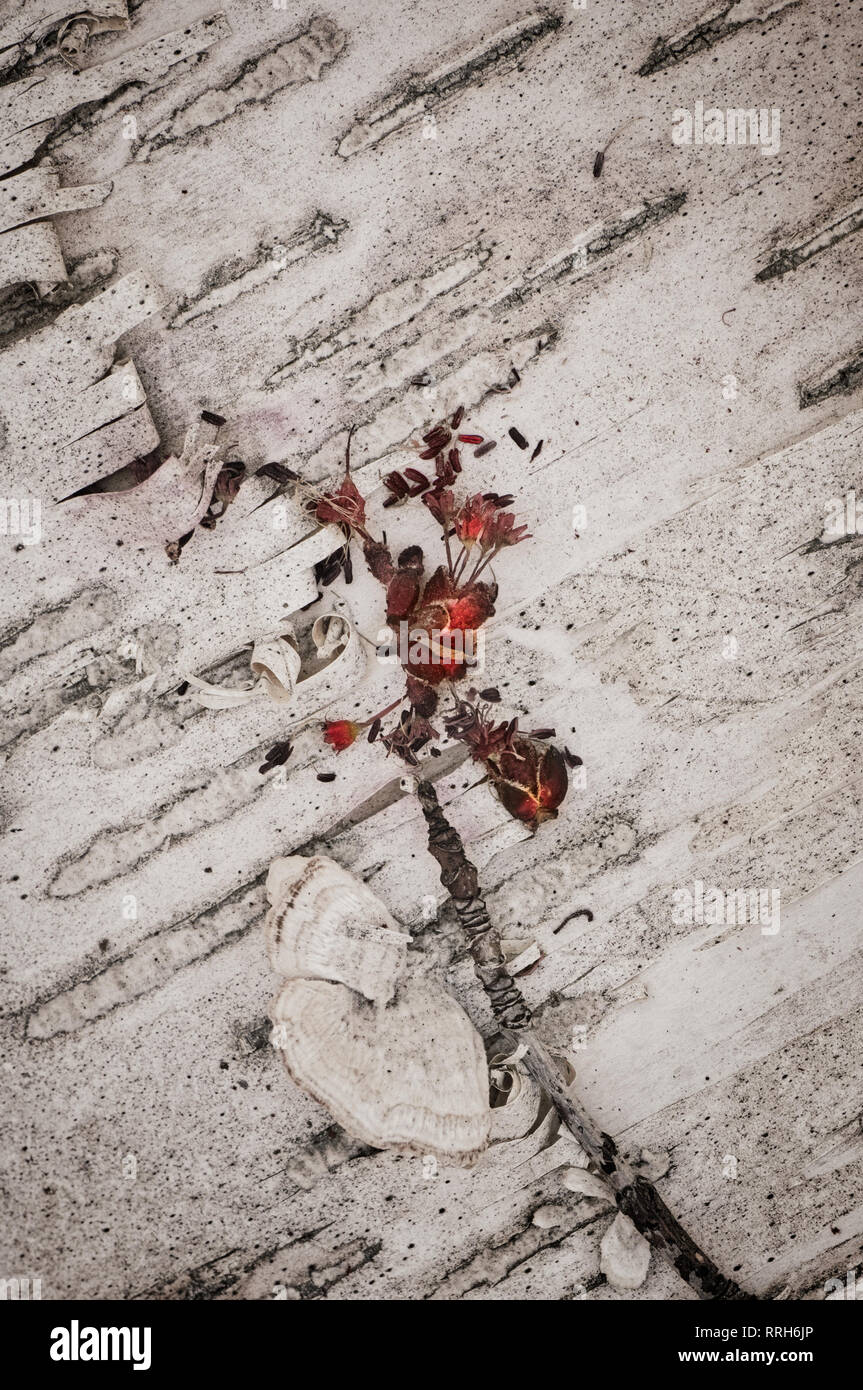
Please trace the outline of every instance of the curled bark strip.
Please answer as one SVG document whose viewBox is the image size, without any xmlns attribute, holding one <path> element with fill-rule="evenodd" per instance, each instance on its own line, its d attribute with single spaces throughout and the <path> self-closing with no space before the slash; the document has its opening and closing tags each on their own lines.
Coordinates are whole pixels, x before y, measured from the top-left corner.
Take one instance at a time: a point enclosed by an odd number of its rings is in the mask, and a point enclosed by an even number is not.
<svg viewBox="0 0 863 1390">
<path fill-rule="evenodd" d="M 547 1094 L 565 1125 L 583 1147 L 613 1193 L 618 1206 L 657 1251 L 669 1260 L 684 1281 L 703 1299 L 738 1300 L 752 1298 L 732 1280 L 727 1278 L 684 1230 L 649 1179 L 634 1173 L 611 1138 L 578 1106 L 551 1055 L 530 1028 L 531 1012 L 505 965 L 499 934 L 492 924 L 479 888 L 477 870 L 465 853 L 459 834 L 443 814 L 433 785 L 421 779 L 416 789 L 428 828 L 429 850 L 440 866 L 442 883 L 451 897 L 468 942 L 477 975 L 489 999 L 494 1017 L 504 1030 L 514 1034 L 513 1049 L 521 1043 L 521 1063 Z"/>
</svg>

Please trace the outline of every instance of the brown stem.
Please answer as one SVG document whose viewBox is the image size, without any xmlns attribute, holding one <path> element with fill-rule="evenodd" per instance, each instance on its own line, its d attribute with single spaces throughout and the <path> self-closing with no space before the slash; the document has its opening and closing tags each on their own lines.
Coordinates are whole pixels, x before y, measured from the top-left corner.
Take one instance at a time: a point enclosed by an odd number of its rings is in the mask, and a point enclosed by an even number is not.
<svg viewBox="0 0 863 1390">
<path fill-rule="evenodd" d="M 468 942 L 476 974 L 488 996 L 495 1019 L 511 1037 L 514 1050 L 520 1042 L 524 1050 L 521 1059 L 527 1071 L 545 1091 L 569 1131 L 574 1135 L 613 1192 L 619 1209 L 630 1218 L 647 1240 L 670 1261 L 683 1280 L 703 1299 L 740 1300 L 752 1297 L 725 1276 L 687 1233 L 664 1202 L 654 1185 L 642 1175 L 636 1175 L 613 1141 L 574 1100 L 557 1065 L 541 1041 L 530 1028 L 531 1011 L 506 966 L 498 932 L 492 924 L 479 888 L 476 868 L 467 857 L 459 834 L 445 817 L 432 784 L 421 779 L 416 790 L 428 827 L 429 850 L 440 866 L 440 878 L 451 898 Z"/>
<path fill-rule="evenodd" d="M 463 544 L 462 552 L 456 561 L 456 570 L 453 577 L 455 582 L 459 582 L 468 562 L 470 552 Z"/>
<path fill-rule="evenodd" d="M 449 575 L 454 578 L 453 564 L 447 523 L 444 520 L 443 531 L 443 535 Z"/>
<path fill-rule="evenodd" d="M 359 727 L 364 728 L 369 727 L 377 719 L 381 719 L 401 705 L 406 697 L 402 695 L 376 714 L 364 721 L 360 722 Z"/>
<path fill-rule="evenodd" d="M 499 552 L 499 547 L 497 547 L 483 557 L 471 577 L 470 583 L 474 583 L 483 569 L 494 560 Z"/>
</svg>

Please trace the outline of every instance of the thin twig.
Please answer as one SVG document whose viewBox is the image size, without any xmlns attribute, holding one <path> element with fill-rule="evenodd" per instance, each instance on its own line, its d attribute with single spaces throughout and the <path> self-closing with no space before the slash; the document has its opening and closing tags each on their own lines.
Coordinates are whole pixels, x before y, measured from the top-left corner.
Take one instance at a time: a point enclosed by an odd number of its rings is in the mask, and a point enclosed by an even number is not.
<svg viewBox="0 0 863 1390">
<path fill-rule="evenodd" d="M 647 1240 L 670 1261 L 685 1282 L 703 1299 L 740 1300 L 750 1298 L 733 1280 L 727 1278 L 684 1230 L 649 1179 L 634 1173 L 614 1142 L 574 1100 L 563 1076 L 542 1042 L 530 1028 L 531 1011 L 506 966 L 498 931 L 492 924 L 479 889 L 477 870 L 465 854 L 461 838 L 442 812 L 434 786 L 422 779 L 416 788 L 428 829 L 429 850 L 440 866 L 442 882 L 449 893 L 470 948 L 476 974 L 490 1002 L 495 1019 L 510 1037 L 514 1051 L 520 1042 L 522 1063 L 548 1096 L 569 1131 L 574 1135 L 614 1194 L 619 1209 L 630 1218 Z"/>
</svg>

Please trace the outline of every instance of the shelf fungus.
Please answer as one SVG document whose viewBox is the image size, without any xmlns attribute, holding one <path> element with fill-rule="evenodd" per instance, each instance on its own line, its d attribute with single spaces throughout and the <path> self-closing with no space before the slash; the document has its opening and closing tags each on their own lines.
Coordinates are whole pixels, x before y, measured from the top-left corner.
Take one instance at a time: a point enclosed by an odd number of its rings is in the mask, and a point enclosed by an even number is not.
<svg viewBox="0 0 863 1390">
<path fill-rule="evenodd" d="M 325 856 L 297 856 L 274 861 L 267 880 L 271 909 L 264 924 L 270 962 L 286 980 L 270 1011 L 274 1027 L 271 1037 L 295 1083 L 321 1103 L 351 1136 L 376 1148 L 396 1147 L 470 1164 L 488 1143 L 491 1118 L 488 1096 L 488 1072 L 482 1040 L 456 1000 L 430 978 L 407 973 L 407 937 L 373 892 Z"/>
<path fill-rule="evenodd" d="M 265 924 L 268 955 L 275 971 L 286 979 L 309 978 L 342 983 L 374 1003 L 387 1004 L 394 994 L 398 980 L 405 971 L 409 935 L 403 933 L 374 892 L 325 855 L 309 857 L 295 856 L 278 859 L 270 866 L 266 887 L 271 906 Z"/>
</svg>

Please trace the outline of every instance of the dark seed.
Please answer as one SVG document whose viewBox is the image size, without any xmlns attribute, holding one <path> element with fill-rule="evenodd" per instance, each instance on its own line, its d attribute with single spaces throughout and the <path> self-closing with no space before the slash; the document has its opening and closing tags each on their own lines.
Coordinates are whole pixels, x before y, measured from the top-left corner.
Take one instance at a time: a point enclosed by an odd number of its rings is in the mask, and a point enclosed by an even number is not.
<svg viewBox="0 0 863 1390">
<path fill-rule="evenodd" d="M 382 726 L 382 722 L 380 718 L 376 718 L 373 722 L 369 730 L 368 736 L 368 742 L 373 743 L 379 735 Z"/>
<path fill-rule="evenodd" d="M 412 481 L 416 483 L 420 483 L 425 487 L 431 486 L 428 479 L 421 471 L 409 467 L 404 469 L 404 476 Z"/>
<path fill-rule="evenodd" d="M 345 581 L 349 585 L 353 580 L 353 571 L 351 554 L 349 550 L 346 550 L 344 555 L 343 566 Z"/>
<path fill-rule="evenodd" d="M 451 448 L 447 457 L 447 461 L 455 474 L 460 474 L 462 470 L 460 452 L 457 448 Z"/>
<path fill-rule="evenodd" d="M 457 429 L 463 419 L 465 411 L 464 406 L 459 406 L 452 417 L 450 422 L 452 429 Z"/>
<path fill-rule="evenodd" d="M 455 471 L 441 453 L 435 458 L 435 467 L 436 477 L 440 486 L 445 487 L 451 484 L 455 478 Z"/>
<path fill-rule="evenodd" d="M 325 587 L 333 583 L 341 571 L 341 562 L 332 558 L 330 561 L 323 564 L 317 577 L 322 585 Z"/>
<path fill-rule="evenodd" d="M 329 586 L 338 576 L 347 555 L 346 549 L 340 549 L 315 564 L 314 573 L 316 580 L 324 586 Z"/>
<path fill-rule="evenodd" d="M 543 442 L 542 438 L 537 444 L 532 452 L 530 460 L 531 462 L 538 457 L 542 449 L 544 440 Z"/>
<path fill-rule="evenodd" d="M 569 767 L 572 768 L 583 765 L 583 759 L 579 756 L 572 753 L 570 751 L 567 747 L 564 747 L 564 757 Z"/>
<path fill-rule="evenodd" d="M 397 470 L 386 475 L 383 480 L 386 487 L 398 497 L 407 496 L 409 489 L 405 480 Z"/>
<path fill-rule="evenodd" d="M 285 762 L 291 754 L 293 750 L 293 746 L 289 740 L 274 745 L 267 753 L 266 756 L 267 761 L 275 765 Z"/>
<path fill-rule="evenodd" d="M 278 766 L 283 765 L 293 753 L 293 746 L 289 740 L 275 745 L 267 752 L 265 762 L 259 767 L 259 772 L 263 774 Z"/>
<path fill-rule="evenodd" d="M 601 175 L 603 168 L 605 155 L 604 151 L 599 151 L 596 156 L 593 167 L 593 177 L 597 178 Z"/>
<path fill-rule="evenodd" d="M 425 461 L 433 459 L 440 452 L 440 448 L 437 444 L 424 450 L 419 453 L 419 459 Z"/>
<path fill-rule="evenodd" d="M 551 738 L 555 736 L 555 730 L 552 728 L 542 728 L 531 731 L 530 737 L 540 740 L 543 740 Z"/>
<path fill-rule="evenodd" d="M 459 434 L 458 437 L 459 442 L 471 445 L 477 445 L 483 443 L 483 436 L 474 434 Z"/>
<path fill-rule="evenodd" d="M 283 483 L 289 481 L 298 481 L 298 476 L 294 471 L 282 464 L 274 462 L 263 465 L 256 470 L 256 476 L 261 476 L 271 478 L 278 482 Z"/>
<path fill-rule="evenodd" d="M 479 692 L 479 698 L 485 701 L 495 703 L 501 700 L 499 689 L 492 687 Z"/>
<path fill-rule="evenodd" d="M 221 428 L 225 423 L 225 419 L 222 417 L 212 412 L 204 410 L 201 414 L 201 420 Z"/>
<path fill-rule="evenodd" d="M 474 457 L 477 458 L 481 457 L 488 453 L 496 447 L 496 441 L 492 440 L 487 440 L 474 451 Z"/>
<path fill-rule="evenodd" d="M 189 684 L 186 680 L 178 687 L 177 693 L 180 697 L 184 696 L 189 688 Z"/>
<path fill-rule="evenodd" d="M 528 441 L 518 429 L 512 426 L 508 431 L 509 435 L 521 450 L 527 449 L 528 445 Z"/>
<path fill-rule="evenodd" d="M 317 774 L 317 781 L 328 783 L 336 780 L 336 774 L 333 772 L 328 772 L 326 773 L 321 773 Z"/>
<path fill-rule="evenodd" d="M 441 750 L 433 746 L 429 751 L 432 756 L 437 757 L 441 756 Z"/>
</svg>

